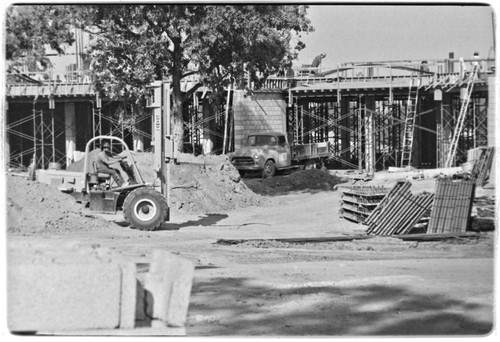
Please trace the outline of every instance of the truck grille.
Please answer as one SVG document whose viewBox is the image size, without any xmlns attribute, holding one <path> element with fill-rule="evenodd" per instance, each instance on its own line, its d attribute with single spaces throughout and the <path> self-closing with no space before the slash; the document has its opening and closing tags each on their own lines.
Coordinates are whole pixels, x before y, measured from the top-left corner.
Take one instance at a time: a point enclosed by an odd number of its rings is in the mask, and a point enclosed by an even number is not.
<svg viewBox="0 0 500 342">
<path fill-rule="evenodd" d="M 236 166 L 241 165 L 241 166 L 246 165 L 254 165 L 254 161 L 253 158 L 249 157 L 233 157 L 231 161 L 232 164 Z"/>
</svg>

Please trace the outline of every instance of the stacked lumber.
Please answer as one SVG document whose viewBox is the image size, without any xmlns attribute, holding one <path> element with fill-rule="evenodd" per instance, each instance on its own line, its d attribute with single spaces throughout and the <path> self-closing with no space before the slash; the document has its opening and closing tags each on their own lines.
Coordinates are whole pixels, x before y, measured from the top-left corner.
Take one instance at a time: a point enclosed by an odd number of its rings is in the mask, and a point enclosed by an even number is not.
<svg viewBox="0 0 500 342">
<path fill-rule="evenodd" d="M 412 194 L 409 189 L 412 184 L 408 181 L 399 181 L 367 218 L 363 223 L 368 224 L 367 235 L 398 235 L 405 234 L 411 230 L 423 217 L 429 213 L 434 199 L 434 194 L 426 193 L 416 194 Z"/>
<path fill-rule="evenodd" d="M 381 186 L 352 186 L 345 190 L 344 189 L 341 199 L 341 206 L 340 213 L 343 218 L 359 223 L 363 223 L 365 220 L 379 204 L 387 194 L 389 190 L 388 188 Z"/>
<path fill-rule="evenodd" d="M 438 178 L 436 181 L 436 190 L 435 201 L 432 208 L 427 234 L 446 233 L 458 233 L 465 232 L 469 226 L 475 189 L 476 183 L 475 179 L 459 180 L 454 180 L 450 178 Z"/>
<path fill-rule="evenodd" d="M 471 173 L 472 178 L 476 179 L 476 186 L 484 186 L 489 177 L 492 165 L 494 153 L 494 147 L 480 147 L 474 149 L 468 150 L 468 161 L 472 161 L 474 164 Z"/>
</svg>

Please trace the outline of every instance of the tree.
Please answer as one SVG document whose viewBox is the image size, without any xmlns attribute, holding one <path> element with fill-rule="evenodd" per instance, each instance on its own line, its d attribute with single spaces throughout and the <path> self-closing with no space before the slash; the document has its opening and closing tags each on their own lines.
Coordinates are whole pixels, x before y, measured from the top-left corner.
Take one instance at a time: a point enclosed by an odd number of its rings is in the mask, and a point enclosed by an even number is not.
<svg viewBox="0 0 500 342">
<path fill-rule="evenodd" d="M 172 89 L 172 121 L 173 133 L 178 139 L 183 137 L 183 104 L 200 86 L 206 86 L 216 95 L 232 82 L 243 88 L 246 74 L 257 84 L 269 75 L 290 64 L 304 44 L 297 40 L 296 46 L 291 46 L 292 38 L 313 30 L 307 17 L 307 6 L 249 5 L 166 5 L 159 4 L 108 5 L 88 5 L 14 6 L 9 8 L 7 22 L 7 60 L 14 60 L 23 55 L 30 55 L 44 68 L 50 62 L 43 56 L 47 45 L 62 54 L 64 44 L 72 44 L 74 40 L 71 29 L 77 27 L 91 33 L 92 43 L 88 52 L 97 88 L 104 91 L 111 99 L 129 103 L 133 99 L 138 106 L 147 96 L 147 86 L 154 80 L 170 79 Z M 194 72 L 198 75 L 199 82 L 186 92 L 181 92 L 181 80 Z"/>
<path fill-rule="evenodd" d="M 12 6 L 7 9 L 6 14 L 6 24 L 5 57 L 8 63 L 8 70 L 22 64 L 28 63 L 32 68 L 36 67 L 43 70 L 51 65 L 49 58 L 46 57 L 46 48 L 49 47 L 58 53 L 64 54 L 64 45 L 72 45 L 75 41 L 68 15 L 69 8 L 62 6 L 35 5 L 33 6 Z"/>
<path fill-rule="evenodd" d="M 73 8 L 73 21 L 90 31 L 94 38 L 91 50 L 92 68 L 99 88 L 115 99 L 143 99 L 147 94 L 146 86 L 155 80 L 170 78 L 172 88 L 172 124 L 174 136 L 183 139 L 183 104 L 200 86 L 206 86 L 216 93 L 233 81 L 242 86 L 245 73 L 249 73 L 256 83 L 290 63 L 304 46 L 299 40 L 296 46 L 290 46 L 292 35 L 312 31 L 305 6 L 247 5 L 225 6 L 165 5 L 98 5 Z M 186 92 L 181 92 L 181 79 L 193 73 L 197 73 L 201 81 Z"/>
</svg>

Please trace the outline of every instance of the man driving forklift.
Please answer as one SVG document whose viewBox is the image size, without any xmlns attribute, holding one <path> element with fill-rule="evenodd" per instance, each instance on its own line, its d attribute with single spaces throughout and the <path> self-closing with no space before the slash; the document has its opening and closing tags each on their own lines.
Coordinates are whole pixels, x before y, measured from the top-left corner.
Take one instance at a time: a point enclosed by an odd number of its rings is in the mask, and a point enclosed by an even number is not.
<svg viewBox="0 0 500 342">
<path fill-rule="evenodd" d="M 111 150 L 110 144 L 108 142 L 104 142 L 101 147 L 101 150 L 98 155 L 96 160 L 96 164 L 97 172 L 111 175 L 119 188 L 124 184 L 124 180 L 119 170 L 111 167 L 110 165 L 119 162 L 122 158 L 115 158 Z"/>
</svg>

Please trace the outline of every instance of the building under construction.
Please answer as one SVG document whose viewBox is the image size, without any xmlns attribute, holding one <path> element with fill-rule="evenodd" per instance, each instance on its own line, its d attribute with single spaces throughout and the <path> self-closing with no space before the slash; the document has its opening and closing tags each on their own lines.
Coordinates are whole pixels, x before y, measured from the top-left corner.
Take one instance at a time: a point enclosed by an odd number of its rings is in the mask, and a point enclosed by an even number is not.
<svg viewBox="0 0 500 342">
<path fill-rule="evenodd" d="M 494 60 L 478 59 L 447 59 L 420 61 L 392 61 L 342 64 L 335 68 L 314 68 L 302 66 L 268 78 L 262 89 L 231 90 L 216 104 L 206 101 L 206 91 L 197 92 L 185 107 L 185 150 L 197 153 L 228 153 L 240 146 L 246 134 L 261 130 L 286 130 L 294 143 L 329 141 L 332 158 L 328 166 L 332 168 L 362 170 L 370 173 L 392 167 L 436 168 L 454 166 L 466 161 L 467 150 L 482 146 L 494 146 L 495 132 L 495 77 Z M 132 104 L 116 116 L 116 104 L 96 91 L 89 76 L 83 71 L 72 68 L 64 77 L 50 77 L 27 73 L 8 76 L 6 93 L 7 105 L 7 125 L 6 157 L 11 166 L 27 166 L 34 156 L 38 167 L 47 167 L 54 163 L 65 166 L 79 159 L 87 141 L 94 136 L 110 134 L 121 137 L 135 150 L 146 151 L 153 148 L 151 111 L 147 110 L 140 112 Z M 196 80 L 186 80 L 186 89 Z M 206 149 L 205 142 L 210 141 L 210 148 Z"/>
</svg>

